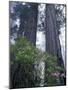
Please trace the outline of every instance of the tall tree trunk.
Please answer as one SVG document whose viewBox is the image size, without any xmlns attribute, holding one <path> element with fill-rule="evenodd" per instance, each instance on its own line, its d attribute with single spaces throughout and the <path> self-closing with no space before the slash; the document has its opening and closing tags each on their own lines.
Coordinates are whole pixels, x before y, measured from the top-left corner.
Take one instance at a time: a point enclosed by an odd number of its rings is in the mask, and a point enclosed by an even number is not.
<svg viewBox="0 0 68 90">
<path fill-rule="evenodd" d="M 46 32 L 46 51 L 50 54 L 55 55 L 53 56 L 57 56 L 57 62 L 59 66 L 63 66 L 63 62 L 61 52 L 61 48 L 59 38 L 58 31 L 56 25 L 56 20 L 55 7 L 53 4 L 47 4 L 46 7 L 46 30 L 45 28 Z"/>
<path fill-rule="evenodd" d="M 26 27 L 24 35 L 25 35 L 25 36 L 28 40 L 29 41 L 35 46 L 36 44 L 36 34 L 37 26 L 37 22 L 38 8 L 38 4 L 34 4 L 34 2 L 31 6 L 31 10 L 28 14 L 28 18 L 27 25 L 24 27 Z"/>
<path fill-rule="evenodd" d="M 36 34 L 37 26 L 37 22 L 38 8 L 38 4 L 33 3 L 29 5 L 31 6 L 30 7 L 29 12 L 27 9 L 27 13 L 23 15 L 23 13 L 21 13 L 20 18 L 20 25 L 18 33 L 18 36 L 22 36 L 27 37 L 25 38 L 29 41 L 35 46 L 36 42 Z"/>
<path fill-rule="evenodd" d="M 48 53 L 53 55 L 57 57 L 57 65 L 63 67 L 64 67 L 63 61 L 61 53 L 61 49 L 59 37 L 58 30 L 56 24 L 56 18 L 55 9 L 55 5 L 51 4 L 47 4 L 46 7 L 46 30 L 45 28 L 46 32 L 46 50 Z M 60 78 L 62 77 L 60 76 L 59 76 L 59 79 L 60 85 L 65 85 L 66 84 L 66 80 L 65 77 Z M 62 73 L 66 72 L 64 70 L 64 72 L 60 72 L 61 74 L 59 75 L 63 74 Z"/>
</svg>

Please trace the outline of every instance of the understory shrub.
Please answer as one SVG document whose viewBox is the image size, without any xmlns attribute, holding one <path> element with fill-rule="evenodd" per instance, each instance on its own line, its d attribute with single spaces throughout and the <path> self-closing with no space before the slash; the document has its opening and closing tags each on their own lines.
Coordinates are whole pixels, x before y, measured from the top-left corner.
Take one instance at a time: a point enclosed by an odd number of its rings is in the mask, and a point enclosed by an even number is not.
<svg viewBox="0 0 68 90">
<path fill-rule="evenodd" d="M 40 61 L 43 61 L 45 64 L 45 68 L 44 81 L 44 85 L 42 86 L 49 86 L 60 85 L 60 78 L 61 78 L 63 82 L 62 74 L 61 76 L 60 71 L 64 71 L 64 68 L 63 68 L 59 66 L 57 66 L 57 58 L 54 56 L 48 54 L 44 52 L 42 52 L 35 47 L 29 42 L 25 39 L 27 38 L 23 38 L 19 37 L 21 38 L 17 38 L 15 42 L 15 44 L 11 44 L 10 47 L 10 88 L 24 88 L 40 86 L 41 79 L 39 74 L 38 73 L 37 68 L 35 68 L 36 64 L 38 68 L 38 66 Z"/>
</svg>

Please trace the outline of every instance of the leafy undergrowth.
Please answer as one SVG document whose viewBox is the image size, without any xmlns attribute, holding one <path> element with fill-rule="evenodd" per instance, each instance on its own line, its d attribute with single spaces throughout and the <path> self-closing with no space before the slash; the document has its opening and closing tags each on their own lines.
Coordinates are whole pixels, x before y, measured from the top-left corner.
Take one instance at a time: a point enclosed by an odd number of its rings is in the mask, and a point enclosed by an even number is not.
<svg viewBox="0 0 68 90">
<path fill-rule="evenodd" d="M 40 78 L 37 74 L 36 76 L 36 71 L 37 73 L 35 66 L 36 64 L 39 65 L 39 62 L 42 61 L 45 63 L 45 69 L 44 86 L 51 86 L 58 85 L 62 85 L 61 81 L 60 83 L 60 78 L 63 82 L 64 84 L 63 77 L 60 72 L 64 72 L 64 68 L 57 65 L 57 58 L 54 56 L 48 54 L 44 52 L 43 54 L 40 50 L 39 50 L 36 48 L 29 42 L 24 38 L 17 38 L 15 43 L 13 46 L 11 43 L 10 48 L 10 88 L 24 88 L 33 87 L 40 86 L 41 79 Z"/>
</svg>

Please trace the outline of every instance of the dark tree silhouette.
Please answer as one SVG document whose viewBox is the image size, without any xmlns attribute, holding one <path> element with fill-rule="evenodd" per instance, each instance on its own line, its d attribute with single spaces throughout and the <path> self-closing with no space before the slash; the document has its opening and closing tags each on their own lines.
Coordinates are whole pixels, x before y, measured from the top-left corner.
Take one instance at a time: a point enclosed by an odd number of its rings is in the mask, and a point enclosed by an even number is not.
<svg viewBox="0 0 68 90">
<path fill-rule="evenodd" d="M 27 22 L 25 26 L 25 31 L 24 35 L 28 40 L 29 41 L 35 46 L 36 42 L 36 34 L 37 26 L 37 22 L 38 8 L 38 4 L 33 3 L 33 4 L 30 5 L 31 9 L 30 10 L 32 11 L 28 12 L 28 18 Z"/>
</svg>

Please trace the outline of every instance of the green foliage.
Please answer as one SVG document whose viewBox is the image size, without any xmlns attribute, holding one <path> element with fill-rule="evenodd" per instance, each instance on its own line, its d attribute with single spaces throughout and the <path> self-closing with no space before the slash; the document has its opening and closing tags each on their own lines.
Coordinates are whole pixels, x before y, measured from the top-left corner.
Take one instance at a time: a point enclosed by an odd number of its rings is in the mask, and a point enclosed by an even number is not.
<svg viewBox="0 0 68 90">
<path fill-rule="evenodd" d="M 64 72 L 64 68 L 60 66 L 57 65 L 57 58 L 54 56 L 50 55 L 46 53 L 47 54 L 44 54 L 45 68 L 45 81 L 44 86 L 55 86 L 53 85 L 57 86 L 55 85 L 61 85 L 62 84 L 60 80 L 60 78 L 63 79 L 63 76 L 62 78 L 61 76 L 61 72 Z M 63 80 L 61 81 L 64 82 Z"/>
<path fill-rule="evenodd" d="M 10 60 L 11 58 L 10 63 L 10 70 L 11 68 L 10 72 L 10 76 L 11 86 L 9 87 L 13 88 L 17 88 L 28 87 L 33 87 L 40 86 L 41 81 L 40 74 L 40 73 L 37 68 L 35 68 L 36 64 L 38 68 L 40 61 L 43 61 L 45 64 L 45 72 L 44 76 L 45 74 L 44 82 L 44 86 L 49 86 L 60 85 L 60 75 L 57 75 L 62 71 L 64 71 L 64 69 L 58 66 L 57 65 L 57 58 L 54 56 L 48 54 L 44 52 L 44 53 L 39 50 L 32 45 L 31 43 L 26 40 L 26 38 L 22 38 L 21 37 L 17 38 L 15 43 L 13 46 L 11 43 L 10 48 Z"/>
<path fill-rule="evenodd" d="M 30 41 L 29 43 L 25 38 L 19 38 L 21 37 L 17 38 L 15 44 L 10 46 L 10 57 L 11 61 L 10 59 L 10 64 L 11 66 L 10 67 L 11 71 L 10 69 L 11 73 L 10 71 L 11 77 L 11 86 L 9 86 L 13 88 L 26 87 L 30 87 L 35 86 L 36 82 L 35 84 L 34 71 L 35 71 L 34 67 L 35 63 L 38 58 L 37 55 L 38 55 L 38 51 L 31 43 L 30 45 Z"/>
<path fill-rule="evenodd" d="M 14 53 L 15 59 L 16 61 L 20 61 L 21 59 L 22 62 L 31 63 L 35 62 L 36 58 L 36 51 L 34 47 L 28 42 L 27 41 L 25 38 L 18 38 L 16 41 L 15 45 L 11 45 L 11 53 Z"/>
</svg>

